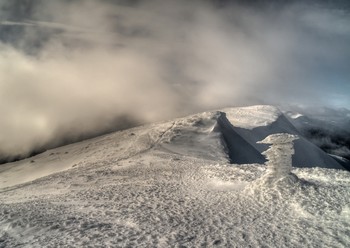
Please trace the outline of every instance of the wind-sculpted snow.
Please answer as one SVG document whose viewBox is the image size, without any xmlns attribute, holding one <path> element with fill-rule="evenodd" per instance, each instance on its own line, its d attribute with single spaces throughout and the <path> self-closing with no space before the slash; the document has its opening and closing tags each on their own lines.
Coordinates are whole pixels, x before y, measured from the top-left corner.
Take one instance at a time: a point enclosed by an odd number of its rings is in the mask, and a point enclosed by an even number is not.
<svg viewBox="0 0 350 248">
<path fill-rule="evenodd" d="M 292 155 L 294 154 L 293 141 L 298 139 L 298 137 L 294 135 L 286 134 L 272 134 L 267 137 L 263 140 L 258 143 L 271 144 L 271 146 L 268 150 L 262 153 L 268 158 L 267 166 L 270 172 L 274 174 L 276 178 L 279 178 L 289 174 L 292 168 Z"/>
<path fill-rule="evenodd" d="M 263 153 L 267 156 L 267 165 L 253 163 L 241 165 L 230 163 L 229 152 L 222 129 L 218 128 L 218 120 L 223 113 L 217 112 L 208 112 L 187 117 L 119 132 L 52 150 L 23 162 L 12 163 L 0 171 L 0 247 L 191 247 L 350 247 L 350 178 L 347 171 L 321 168 L 291 168 L 294 136 L 287 133 L 268 135 L 264 141 L 272 146 Z M 45 173 L 36 177 L 45 168 L 51 169 Z M 19 176 L 16 183 L 16 172 Z M 295 178 L 286 180 L 282 178 Z"/>
<path fill-rule="evenodd" d="M 350 242 L 347 233 L 349 229 L 349 212 L 350 182 L 346 171 L 317 169 L 317 176 L 313 177 L 314 171 L 310 169 L 298 169 L 301 176 L 310 183 L 292 190 L 287 188 L 283 195 L 273 191 L 264 190 L 264 199 L 257 193 L 248 195 L 245 190 L 256 185 L 256 181 L 267 172 L 264 167 L 258 165 L 232 166 L 221 163 L 215 165 L 210 161 L 153 150 L 118 162 L 108 159 L 102 162 L 92 161 L 79 167 L 14 188 L 1 193 L 0 214 L 0 236 L 1 244 L 7 247 L 21 246 L 28 247 L 86 246 L 103 247 L 178 247 L 182 246 L 193 247 L 203 246 L 254 247 L 298 247 L 302 245 L 314 247 L 347 247 Z M 328 176 L 334 177 L 331 181 L 327 180 Z"/>
<path fill-rule="evenodd" d="M 261 179 L 262 183 L 268 185 L 283 183 L 288 183 L 293 184 L 297 182 L 297 177 L 291 173 L 292 167 L 292 155 L 294 154 L 293 141 L 297 140 L 299 137 L 289 134 L 284 133 L 280 134 L 274 134 L 270 135 L 263 140 L 257 143 L 268 144 L 272 146 L 263 153 L 266 157 L 268 161 L 266 164 L 267 166 L 267 172 Z"/>
</svg>

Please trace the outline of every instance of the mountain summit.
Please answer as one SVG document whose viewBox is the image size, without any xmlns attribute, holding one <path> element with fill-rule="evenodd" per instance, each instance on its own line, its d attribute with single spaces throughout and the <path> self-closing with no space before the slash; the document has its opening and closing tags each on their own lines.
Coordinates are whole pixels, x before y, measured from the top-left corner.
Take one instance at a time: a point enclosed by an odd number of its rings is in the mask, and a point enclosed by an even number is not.
<svg viewBox="0 0 350 248">
<path fill-rule="evenodd" d="M 316 245 L 346 247 L 350 244 L 347 233 L 350 207 L 350 183 L 348 172 L 333 158 L 308 140 L 277 107 L 269 106 L 250 106 L 252 107 L 231 108 L 201 113 L 169 121 L 151 124 L 113 133 L 50 150 L 36 156 L 21 161 L 0 165 L 0 246 L 8 247 L 21 246 L 27 247 L 54 246 L 155 247 L 238 246 L 271 246 L 276 247 L 297 246 L 306 241 L 311 247 Z"/>
</svg>

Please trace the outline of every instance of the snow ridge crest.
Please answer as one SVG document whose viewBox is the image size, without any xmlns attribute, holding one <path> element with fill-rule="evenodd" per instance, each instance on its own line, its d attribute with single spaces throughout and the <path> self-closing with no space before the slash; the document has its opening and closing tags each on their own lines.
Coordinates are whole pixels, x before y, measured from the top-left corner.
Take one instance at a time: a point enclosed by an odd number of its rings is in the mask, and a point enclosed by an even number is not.
<svg viewBox="0 0 350 248">
<path fill-rule="evenodd" d="M 277 107 L 269 105 L 257 105 L 253 106 L 243 107 L 232 108 L 228 108 L 221 111 L 225 112 L 228 119 L 232 124 L 233 126 L 248 129 L 252 129 L 263 126 L 267 126 L 271 124 L 277 120 L 283 114 Z"/>
</svg>

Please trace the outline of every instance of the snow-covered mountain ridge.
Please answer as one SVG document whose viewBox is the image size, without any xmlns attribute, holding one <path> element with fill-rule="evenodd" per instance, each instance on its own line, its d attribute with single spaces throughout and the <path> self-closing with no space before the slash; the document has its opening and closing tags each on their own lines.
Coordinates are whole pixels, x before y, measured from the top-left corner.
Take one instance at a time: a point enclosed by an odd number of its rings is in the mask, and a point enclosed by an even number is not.
<svg viewBox="0 0 350 248">
<path fill-rule="evenodd" d="M 116 161 L 123 157 L 144 152 L 152 148 L 163 150 L 183 155 L 222 161 L 229 159 L 232 164 L 247 164 L 258 163 L 263 164 L 266 160 L 261 153 L 267 149 L 266 145 L 256 143 L 273 133 L 287 133 L 300 136 L 300 140 L 295 143 L 296 154 L 293 158 L 293 166 L 300 167 L 317 167 L 343 169 L 341 165 L 330 156 L 302 137 L 295 127 L 289 122 L 278 108 L 273 106 L 257 105 L 257 106 L 230 108 L 217 111 L 207 112 L 173 120 L 139 127 L 124 131 L 110 134 L 50 150 L 34 157 L 0 166 L 1 177 L 0 182 L 0 188 L 30 181 L 34 179 L 77 166 L 91 159 L 104 160 L 112 156 Z"/>
<path fill-rule="evenodd" d="M 339 163 L 307 140 L 302 135 L 280 110 L 271 106 L 253 106 L 200 113 L 183 118 L 137 127 L 54 149 L 25 160 L 0 166 L 0 246 L 40 247 L 45 246 L 144 247 L 216 246 L 243 247 L 250 246 L 297 247 L 302 245 L 328 247 L 347 247 L 350 243 L 348 234 L 350 218 L 350 181 L 348 171 L 343 170 Z"/>
</svg>

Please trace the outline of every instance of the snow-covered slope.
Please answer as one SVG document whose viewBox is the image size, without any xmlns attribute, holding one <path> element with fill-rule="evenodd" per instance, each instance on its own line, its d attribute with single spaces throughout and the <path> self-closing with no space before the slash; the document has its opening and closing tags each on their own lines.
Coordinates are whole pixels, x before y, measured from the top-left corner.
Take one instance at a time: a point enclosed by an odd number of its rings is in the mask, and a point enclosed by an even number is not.
<svg viewBox="0 0 350 248">
<path fill-rule="evenodd" d="M 350 170 L 350 120 L 350 110 L 344 109 L 321 109 L 315 110 L 303 110 L 307 113 L 292 119 L 293 113 L 290 111 L 286 113 L 292 124 L 298 128 L 304 137 L 319 147 L 327 153 L 332 154 L 335 159 L 349 170 Z"/>
<path fill-rule="evenodd" d="M 0 166 L 0 247 L 55 247 L 59 246 L 128 247 L 197 247 L 201 246 L 236 247 L 295 247 L 306 246 L 333 247 L 347 247 L 350 243 L 348 232 L 350 227 L 350 179 L 347 171 L 334 169 L 338 166 L 330 157 L 323 165 L 332 169 L 320 168 L 292 168 L 290 156 L 294 153 L 293 162 L 306 156 L 308 164 L 301 164 L 301 167 L 317 166 L 320 156 L 329 156 L 305 141 L 298 143 L 303 138 L 278 109 L 270 106 L 255 106 L 247 108 L 235 108 L 203 113 L 166 122 L 139 127 L 103 136 L 51 150 L 29 159 Z M 256 144 L 262 140 L 267 144 Z"/>
<path fill-rule="evenodd" d="M 116 162 L 136 155 L 145 153 L 154 148 L 167 153 L 176 154 L 180 156 L 197 157 L 218 162 L 227 161 L 228 158 L 219 132 L 212 131 L 216 125 L 219 113 L 215 112 L 208 112 L 168 122 L 154 124 L 131 129 L 121 132 L 117 132 L 110 134 L 50 150 L 36 156 L 23 160 L 11 163 L 0 165 L 0 188 L 8 187 L 14 185 L 31 181 L 44 176 L 83 165 L 92 161 L 97 162 L 112 161 Z"/>
<path fill-rule="evenodd" d="M 255 106 L 230 108 L 222 110 L 222 112 L 225 112 L 227 117 L 233 126 L 251 130 L 252 129 L 263 126 L 268 126 L 275 122 L 281 114 L 280 110 L 274 106 L 266 105 L 257 105 Z"/>
<path fill-rule="evenodd" d="M 142 127 L 122 132 L 118 132 L 47 151 L 34 157 L 0 166 L 0 188 L 7 187 L 29 181 L 83 164 L 87 161 L 94 160 L 103 160 L 112 156 L 115 160 L 149 149 L 154 146 L 165 151 L 186 156 L 193 156 L 203 158 L 209 158 L 216 161 L 222 161 L 229 158 L 232 164 L 247 164 L 258 163 L 263 164 L 266 160 L 262 153 L 268 146 L 257 143 L 272 133 L 286 133 L 298 135 L 299 139 L 295 144 L 295 154 L 293 158 L 293 166 L 300 167 L 318 167 L 342 169 L 344 168 L 330 156 L 304 138 L 299 132 L 287 119 L 278 108 L 271 106 L 259 105 L 248 107 L 232 108 L 219 111 L 207 112 L 175 120 Z"/>
<path fill-rule="evenodd" d="M 316 167 L 343 169 L 343 168 L 338 162 L 315 145 L 303 137 L 303 136 L 283 114 L 278 108 L 271 106 L 251 106 L 253 107 L 233 108 L 226 110 L 224 110 L 227 115 L 228 120 L 231 122 L 234 130 L 240 136 L 260 153 L 266 150 L 266 146 L 256 143 L 271 134 L 280 133 L 287 133 L 300 136 L 299 138 L 295 143 L 295 153 L 293 157 L 293 166 L 298 167 Z M 250 160 L 248 154 L 246 163 L 254 163 Z"/>
</svg>

